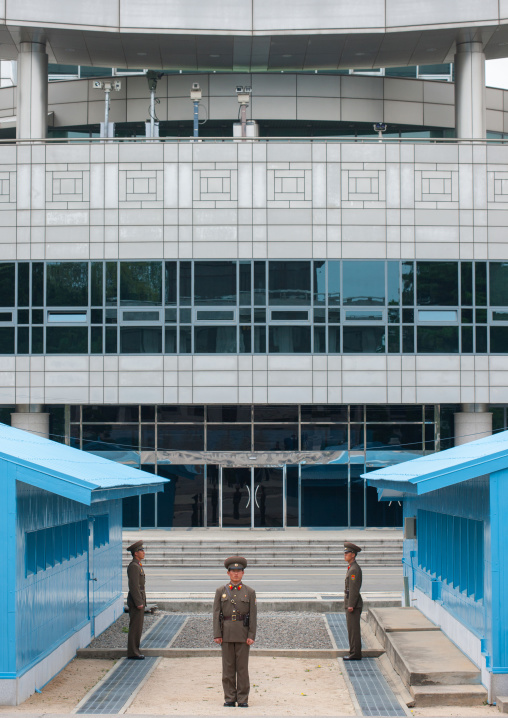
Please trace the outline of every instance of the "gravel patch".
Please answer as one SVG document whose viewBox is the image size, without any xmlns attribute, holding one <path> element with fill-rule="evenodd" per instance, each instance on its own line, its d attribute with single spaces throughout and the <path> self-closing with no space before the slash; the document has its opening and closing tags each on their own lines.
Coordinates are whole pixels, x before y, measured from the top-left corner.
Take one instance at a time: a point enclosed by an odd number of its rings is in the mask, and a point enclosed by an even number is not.
<svg viewBox="0 0 508 718">
<path fill-rule="evenodd" d="M 324 616 L 313 613 L 290 613 L 282 612 L 272 613 L 266 612 L 258 620 L 257 634 L 255 648 L 278 649 L 329 649 L 333 648 L 325 622 Z M 188 619 L 185 625 L 172 644 L 170 648 L 208 648 L 216 646 L 219 651 L 219 646 L 213 642 L 211 614 L 193 614 Z"/>
<path fill-rule="evenodd" d="M 113 649 L 127 649 L 127 630 L 122 630 L 128 628 L 129 624 L 129 613 L 123 613 L 111 626 L 98 636 L 92 640 L 88 648 Z M 159 621 L 164 612 L 159 612 L 154 615 L 146 613 L 144 618 L 143 635 L 153 626 L 155 622 Z"/>
</svg>

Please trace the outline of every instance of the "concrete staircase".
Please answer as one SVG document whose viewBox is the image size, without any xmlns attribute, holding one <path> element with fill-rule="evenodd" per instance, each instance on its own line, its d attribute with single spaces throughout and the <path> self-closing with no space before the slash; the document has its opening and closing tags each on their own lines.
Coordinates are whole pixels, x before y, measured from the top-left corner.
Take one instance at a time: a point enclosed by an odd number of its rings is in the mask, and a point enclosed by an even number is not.
<svg viewBox="0 0 508 718">
<path fill-rule="evenodd" d="M 309 537 L 307 533 L 303 539 L 285 538 L 281 531 L 276 539 L 246 533 L 245 538 L 229 540 L 226 536 L 197 539 L 187 539 L 185 533 L 170 538 L 158 537 L 150 537 L 143 539 L 147 552 L 145 563 L 147 567 L 190 567 L 201 568 L 222 566 L 225 555 L 248 555 L 249 565 L 260 565 L 264 567 L 281 567 L 285 566 L 304 567 L 335 566 L 343 564 L 343 539 L 333 540 Z M 402 556 L 402 538 L 362 538 L 361 566 L 400 567 Z M 131 558 L 125 549 L 131 543 L 131 539 L 123 539 L 123 562 L 126 566 Z"/>
<path fill-rule="evenodd" d="M 482 705 L 487 698 L 487 691 L 481 684 L 481 674 L 479 669 L 431 622 L 415 608 L 370 608 L 367 619 L 369 624 L 383 647 L 394 668 L 413 697 L 415 706 L 422 707 L 445 705 L 465 706 Z"/>
</svg>

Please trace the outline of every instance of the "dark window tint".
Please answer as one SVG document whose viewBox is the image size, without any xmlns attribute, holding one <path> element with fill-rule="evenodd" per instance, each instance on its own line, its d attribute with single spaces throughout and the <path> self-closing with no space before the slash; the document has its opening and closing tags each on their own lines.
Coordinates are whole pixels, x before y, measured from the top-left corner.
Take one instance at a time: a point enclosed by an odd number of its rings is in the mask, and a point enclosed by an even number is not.
<svg viewBox="0 0 508 718">
<path fill-rule="evenodd" d="M 340 304 L 340 261 L 328 261 L 328 301 L 329 305 L 336 305 Z"/>
<path fill-rule="evenodd" d="M 118 291 L 117 268 L 117 262 L 106 262 L 106 306 L 116 306 L 117 304 Z"/>
<path fill-rule="evenodd" d="M 385 301 L 385 262 L 381 261 L 349 261 L 347 260 L 343 262 L 343 303 L 350 306 L 359 305 L 369 306 L 378 305 L 384 305 Z"/>
<path fill-rule="evenodd" d="M 164 487 L 164 492 L 158 494 L 157 513 L 157 526 L 162 527 L 202 527 L 204 523 L 204 466 L 197 465 L 158 466 L 158 475 L 171 480 Z"/>
<path fill-rule="evenodd" d="M 162 268 L 160 262 L 120 262 L 120 304 L 123 306 L 159 306 L 162 302 Z"/>
<path fill-rule="evenodd" d="M 403 353 L 414 353 L 414 326 L 403 326 L 402 330 L 403 348 Z"/>
<path fill-rule="evenodd" d="M 298 449 L 298 425 L 255 425 L 254 430 L 254 451 L 288 451 Z"/>
<path fill-rule="evenodd" d="M 367 486 L 366 491 L 367 513 L 367 527 L 402 527 L 402 502 L 398 501 L 378 501 L 377 490 L 373 487 Z"/>
<path fill-rule="evenodd" d="M 508 326 L 490 326 L 490 352 L 495 353 L 508 354 Z M 0 330 L 0 332 L 5 330 Z"/>
<path fill-rule="evenodd" d="M 83 450 L 93 452 L 107 451 L 128 449 L 133 450 L 139 450 L 139 433 L 137 425 L 107 424 L 87 424 L 83 426 Z"/>
<path fill-rule="evenodd" d="M 137 405 L 120 405 L 116 406 L 98 405 L 83 405 L 82 410 L 82 422 L 138 422 L 139 413 Z M 79 412 L 73 420 L 79 421 Z"/>
<path fill-rule="evenodd" d="M 326 300 L 326 263 L 321 261 L 313 261 L 313 282 L 314 304 L 317 305 L 324 305 Z"/>
<path fill-rule="evenodd" d="M 15 307 L 15 267 L 14 263 L 0 263 L 0 306 L 5 307 Z"/>
<path fill-rule="evenodd" d="M 46 305 L 51 306 L 61 307 L 64 306 L 88 306 L 88 264 L 84 262 L 48 262 L 46 268 Z"/>
<path fill-rule="evenodd" d="M 271 326 L 269 329 L 269 349 L 270 353 L 311 353 L 311 341 L 310 326 L 303 327 L 301 326 Z"/>
<path fill-rule="evenodd" d="M 490 304 L 493 306 L 508 306 L 508 262 L 490 262 L 489 267 L 490 281 L 489 285 L 490 289 Z"/>
<path fill-rule="evenodd" d="M 417 304 L 420 306 L 453 306 L 458 304 L 458 267 L 457 262 L 417 262 Z"/>
<path fill-rule="evenodd" d="M 191 270 L 192 266 L 190 261 L 186 261 L 184 262 L 180 262 L 180 285 L 179 289 L 180 297 L 180 304 L 184 306 L 191 306 Z"/>
<path fill-rule="evenodd" d="M 126 528 L 138 528 L 140 524 L 139 510 L 140 502 L 140 496 L 134 496 L 125 498 L 122 500 L 122 526 Z"/>
<path fill-rule="evenodd" d="M 347 326 L 343 328 L 343 353 L 384 353 L 385 349 L 385 328 L 381 326 L 370 326 L 366 327 L 356 326 Z"/>
<path fill-rule="evenodd" d="M 91 329 L 91 353 L 98 354 L 103 354 L 103 331 L 102 327 L 98 326 L 93 326 Z"/>
<path fill-rule="evenodd" d="M 103 306 L 103 262 L 92 262 L 91 267 L 91 300 L 92 306 Z"/>
<path fill-rule="evenodd" d="M 204 427 L 196 425 L 175 424 L 177 425 L 158 425 L 158 449 L 185 451 L 195 450 L 200 451 L 204 451 Z"/>
<path fill-rule="evenodd" d="M 417 326 L 417 349 L 418 353 L 458 353 L 458 327 L 422 326 Z"/>
<path fill-rule="evenodd" d="M 256 306 L 266 306 L 266 263 L 263 261 L 256 261 L 254 264 L 254 302 Z"/>
<path fill-rule="evenodd" d="M 422 407 L 411 405 L 368 405 L 366 408 L 366 422 L 422 422 Z"/>
<path fill-rule="evenodd" d="M 130 354 L 148 354 L 161 353 L 162 349 L 162 327 L 126 327 L 122 326 L 120 329 L 120 335 L 121 353 Z"/>
<path fill-rule="evenodd" d="M 17 354 L 29 354 L 29 327 L 18 327 L 17 348 Z"/>
<path fill-rule="evenodd" d="M 25 307 L 30 305 L 30 293 L 29 270 L 29 262 L 18 263 L 18 307 Z"/>
<path fill-rule="evenodd" d="M 306 451 L 321 450 L 344 449 L 348 449 L 348 435 L 347 426 L 341 426 L 333 425 L 329 426 L 323 425 L 301 425 L 301 449 Z"/>
<path fill-rule="evenodd" d="M 153 450 L 155 447 L 155 426 L 148 424 L 146 425 L 142 425 L 141 430 L 141 450 Z"/>
<path fill-rule="evenodd" d="M 204 407 L 198 405 L 194 406 L 190 405 L 174 405 L 162 406 L 157 406 L 157 418 L 159 422 L 170 422 L 174 423 L 189 422 L 197 422 L 202 423 L 204 420 Z"/>
<path fill-rule="evenodd" d="M 208 422 L 223 423 L 250 422 L 251 418 L 251 405 L 241 405 L 237 406 L 233 405 L 212 405 L 207 407 L 207 418 Z"/>
<path fill-rule="evenodd" d="M 236 262 L 221 261 L 213 262 L 205 262 L 197 261 L 194 265 L 194 293 L 196 305 L 227 305 L 236 304 Z"/>
<path fill-rule="evenodd" d="M 346 466 L 315 465 L 315 466 L 301 466 L 301 518 L 302 526 L 320 527 L 335 526 L 348 526 L 348 471 Z"/>
<path fill-rule="evenodd" d="M 251 451 L 251 424 L 243 425 L 238 425 L 209 425 L 207 428 L 207 451 Z"/>
<path fill-rule="evenodd" d="M 44 303 L 44 294 L 43 290 L 44 278 L 44 266 L 42 262 L 34 262 L 32 265 L 32 306 L 42 306 Z"/>
<path fill-rule="evenodd" d="M 472 299 L 473 295 L 472 288 L 472 262 L 461 262 L 461 304 L 464 306 L 471 306 L 473 303 Z"/>
<path fill-rule="evenodd" d="M 475 262 L 475 302 L 477 306 L 485 306 L 487 302 L 486 274 L 487 274 L 486 262 Z"/>
<path fill-rule="evenodd" d="M 177 301 L 177 262 L 165 262 L 165 305 L 176 305 Z"/>
<path fill-rule="evenodd" d="M 88 327 L 70 327 L 48 326 L 46 329 L 46 353 L 51 354 L 84 354 L 88 353 Z"/>
<path fill-rule="evenodd" d="M 241 306 L 251 306 L 252 301 L 251 294 L 251 274 L 252 270 L 250 262 L 240 262 L 239 267 L 239 297 Z"/>
<path fill-rule="evenodd" d="M 271 261 L 269 264 L 269 300 L 271 305 L 310 305 L 310 300 L 311 277 L 310 274 L 310 262 L 306 261 Z"/>
<path fill-rule="evenodd" d="M 334 422 L 347 421 L 348 415 L 347 406 L 337 405 L 301 405 L 301 422 Z"/>
<path fill-rule="evenodd" d="M 389 261 L 387 264 L 387 303 L 390 305 L 399 305 L 400 301 L 400 292 L 399 269 L 399 262 Z"/>
<path fill-rule="evenodd" d="M 402 262 L 402 304 L 405 306 L 412 306 L 414 303 L 414 262 Z"/>
<path fill-rule="evenodd" d="M 371 424 L 366 427 L 367 443 L 367 449 L 379 449 L 388 450 L 392 449 L 398 451 L 403 449 L 409 451 L 421 451 L 423 439 L 422 428 L 422 424 L 401 424 L 389 425 L 391 424 L 379 425 Z"/>
<path fill-rule="evenodd" d="M 43 354 L 43 327 L 32 327 L 32 354 Z"/>
<path fill-rule="evenodd" d="M 298 422 L 298 406 L 294 405 L 254 405 L 254 422 Z"/>
<path fill-rule="evenodd" d="M 195 353 L 237 353 L 237 347 L 236 326 L 205 326 L 194 328 L 194 333 L 195 345 L 194 349 Z"/>
<path fill-rule="evenodd" d="M 360 475 L 366 472 L 363 464 L 353 464 L 350 468 L 350 525 L 363 527 L 364 523 L 364 518 L 365 484 L 364 480 Z"/>
</svg>

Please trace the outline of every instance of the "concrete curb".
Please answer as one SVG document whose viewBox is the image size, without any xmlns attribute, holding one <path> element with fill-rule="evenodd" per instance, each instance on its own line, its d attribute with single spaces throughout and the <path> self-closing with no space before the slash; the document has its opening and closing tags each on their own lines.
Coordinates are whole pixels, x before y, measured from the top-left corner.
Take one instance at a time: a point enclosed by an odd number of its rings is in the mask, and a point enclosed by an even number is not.
<svg viewBox="0 0 508 718">
<path fill-rule="evenodd" d="M 349 649 L 261 649 L 253 648 L 251 656 L 270 657 L 313 658 L 336 658 L 343 657 L 349 654 Z M 220 648 L 148 648 L 142 649 L 145 656 L 159 656 L 169 658 L 212 657 L 220 658 Z M 97 649 L 84 648 L 77 651 L 77 658 L 90 658 L 117 659 L 125 656 L 125 649 Z M 376 649 L 362 649 L 363 656 L 376 658 L 384 654 L 384 650 Z"/>
<path fill-rule="evenodd" d="M 339 613 L 344 611 L 344 600 L 315 600 L 297 599 L 265 600 L 257 598 L 258 612 L 304 612 L 327 613 Z M 182 598 L 184 599 L 161 600 L 150 599 L 151 604 L 156 602 L 158 609 L 174 613 L 211 613 L 213 605 L 213 600 L 195 600 Z M 395 599 L 384 599 L 364 601 L 364 609 L 386 607 L 400 607 L 400 598 Z"/>
</svg>

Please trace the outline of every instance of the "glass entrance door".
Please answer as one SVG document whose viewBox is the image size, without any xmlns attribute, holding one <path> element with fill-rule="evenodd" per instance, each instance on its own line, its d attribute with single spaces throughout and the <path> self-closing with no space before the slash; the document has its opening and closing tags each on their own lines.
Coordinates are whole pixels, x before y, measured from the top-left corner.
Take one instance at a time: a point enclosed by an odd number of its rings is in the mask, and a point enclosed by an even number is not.
<svg viewBox="0 0 508 718">
<path fill-rule="evenodd" d="M 268 467 L 221 467 L 221 527 L 226 528 L 238 527 L 251 528 L 285 528 L 285 472 L 284 468 Z"/>
</svg>

